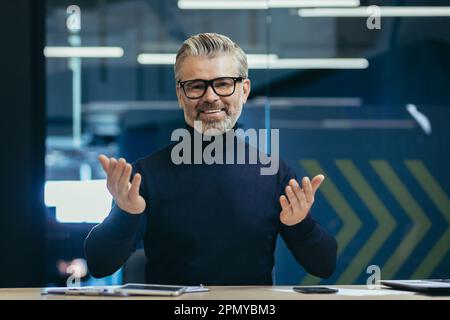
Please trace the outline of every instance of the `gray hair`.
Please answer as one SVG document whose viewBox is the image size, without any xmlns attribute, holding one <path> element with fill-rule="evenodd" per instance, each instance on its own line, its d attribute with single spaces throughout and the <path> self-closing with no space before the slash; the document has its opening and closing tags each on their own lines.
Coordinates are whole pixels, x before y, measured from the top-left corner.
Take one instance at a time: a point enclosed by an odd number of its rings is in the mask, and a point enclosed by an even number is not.
<svg viewBox="0 0 450 320">
<path fill-rule="evenodd" d="M 189 38 L 184 42 L 177 53 L 174 67 L 175 79 L 177 81 L 181 81 L 180 72 L 181 66 L 185 58 L 191 56 L 198 56 L 213 57 L 220 54 L 228 54 L 234 57 L 238 65 L 239 76 L 246 78 L 248 77 L 248 66 L 246 54 L 244 52 L 236 43 L 226 36 L 215 33 L 200 33 Z"/>
</svg>

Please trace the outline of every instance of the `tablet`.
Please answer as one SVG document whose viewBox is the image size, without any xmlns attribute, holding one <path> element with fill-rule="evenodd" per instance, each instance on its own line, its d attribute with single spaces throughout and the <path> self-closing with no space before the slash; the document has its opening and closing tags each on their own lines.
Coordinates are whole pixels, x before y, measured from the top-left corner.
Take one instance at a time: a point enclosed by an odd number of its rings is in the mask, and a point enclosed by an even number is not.
<svg viewBox="0 0 450 320">
<path fill-rule="evenodd" d="M 154 284 L 137 284 L 129 283 L 119 287 L 114 290 L 117 293 L 132 295 L 148 295 L 171 296 L 178 296 L 186 291 L 187 287 L 185 286 L 164 285 Z"/>
</svg>

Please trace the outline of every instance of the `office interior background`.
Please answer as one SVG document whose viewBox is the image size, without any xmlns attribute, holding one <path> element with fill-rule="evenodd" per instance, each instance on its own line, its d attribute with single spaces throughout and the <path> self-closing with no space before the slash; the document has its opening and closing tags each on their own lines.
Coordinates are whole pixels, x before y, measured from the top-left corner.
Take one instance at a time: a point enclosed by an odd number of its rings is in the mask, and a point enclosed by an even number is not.
<svg viewBox="0 0 450 320">
<path fill-rule="evenodd" d="M 3 44 L 1 85 L 3 107 L 2 126 L 2 196 L 0 216 L 1 246 L 0 286 L 65 286 L 74 266 L 82 270 L 81 284 L 120 284 L 123 280 L 123 269 L 105 279 L 93 279 L 86 268 L 82 244 L 90 229 L 107 216 L 112 200 L 106 188 L 105 177 L 97 158 L 100 153 L 133 161 L 169 143 L 171 132 L 184 124 L 183 114 L 176 101 L 173 65 L 175 52 L 187 37 L 202 32 L 215 32 L 227 35 L 239 44 L 249 56 L 252 91 L 239 122 L 241 128 L 280 128 L 280 155 L 300 176 L 324 173 L 327 179 L 318 192 L 312 213 L 337 239 L 339 247 L 337 269 L 330 279 L 323 280 L 310 276 L 297 264 L 280 237 L 276 243 L 274 276 L 275 284 L 364 284 L 370 273 L 368 266 L 379 266 L 382 279 L 450 278 L 450 158 L 449 154 L 450 86 L 450 1 L 421 0 L 355 1 L 288 1 L 242 0 L 238 1 L 140 0 L 60 0 L 32 1 L 20 0 L 2 5 L 0 24 Z M 377 4 L 383 10 L 379 29 L 375 20 L 368 20 L 366 7 Z"/>
</svg>

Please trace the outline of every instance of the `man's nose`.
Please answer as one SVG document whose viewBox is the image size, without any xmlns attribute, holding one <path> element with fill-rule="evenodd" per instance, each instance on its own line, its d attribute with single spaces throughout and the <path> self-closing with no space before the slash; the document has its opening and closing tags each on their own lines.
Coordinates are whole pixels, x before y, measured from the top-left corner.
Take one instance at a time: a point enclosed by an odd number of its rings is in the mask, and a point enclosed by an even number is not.
<svg viewBox="0 0 450 320">
<path fill-rule="evenodd" d="M 219 100 L 219 96 L 215 93 L 212 87 L 213 86 L 208 86 L 206 91 L 203 97 L 204 100 L 208 102 L 211 102 Z"/>
</svg>

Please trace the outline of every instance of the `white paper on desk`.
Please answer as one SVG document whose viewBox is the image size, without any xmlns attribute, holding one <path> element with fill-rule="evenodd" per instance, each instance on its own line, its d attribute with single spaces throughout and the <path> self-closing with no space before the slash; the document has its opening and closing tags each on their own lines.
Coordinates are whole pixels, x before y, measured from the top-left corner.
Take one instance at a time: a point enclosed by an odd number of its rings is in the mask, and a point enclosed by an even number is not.
<svg viewBox="0 0 450 320">
<path fill-rule="evenodd" d="M 268 289 L 272 291 L 283 292 L 296 293 L 292 288 L 290 289 L 274 288 L 273 288 Z"/>
<path fill-rule="evenodd" d="M 204 292 L 208 292 L 210 291 L 207 287 L 201 286 L 188 286 L 185 292 L 186 293 L 191 293 Z"/>
<path fill-rule="evenodd" d="M 339 288 L 335 288 L 339 290 L 336 294 L 340 295 L 351 296 L 375 296 L 392 295 L 411 294 L 411 292 L 405 291 L 392 290 L 382 289 L 359 289 Z"/>
<path fill-rule="evenodd" d="M 44 288 L 40 294 L 55 294 L 76 295 L 118 295 L 123 296 L 123 294 L 113 292 L 118 286 L 87 286 L 85 287 L 54 287 Z"/>
</svg>

